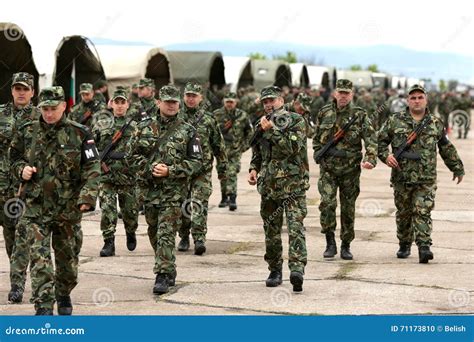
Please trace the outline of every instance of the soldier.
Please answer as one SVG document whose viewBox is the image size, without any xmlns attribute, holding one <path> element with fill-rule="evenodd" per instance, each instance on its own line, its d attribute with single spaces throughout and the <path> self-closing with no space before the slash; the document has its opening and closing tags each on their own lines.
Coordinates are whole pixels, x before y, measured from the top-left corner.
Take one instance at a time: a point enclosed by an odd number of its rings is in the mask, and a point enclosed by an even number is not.
<svg viewBox="0 0 474 342">
<path fill-rule="evenodd" d="M 220 181 L 222 197 L 221 201 L 218 206 L 222 208 L 229 205 L 229 210 L 233 211 L 237 209 L 236 199 L 237 193 L 237 177 L 240 170 L 242 153 L 246 151 L 249 147 L 249 141 L 251 137 L 252 129 L 249 117 L 247 113 L 237 107 L 238 101 L 237 96 L 234 92 L 230 92 L 225 95 L 223 100 L 224 106 L 214 111 L 214 115 L 219 126 L 224 139 L 227 158 L 228 160 L 226 177 Z"/>
<path fill-rule="evenodd" d="M 160 117 L 152 119 L 152 124 L 143 127 L 136 139 L 134 158 L 139 175 L 148 181 L 148 189 L 145 200 L 146 206 L 145 214 L 150 242 L 155 252 L 155 264 L 154 271 L 156 278 L 153 293 L 160 295 L 168 292 L 170 286 L 174 286 L 176 275 L 175 250 L 175 240 L 176 232 L 181 225 L 183 213 L 182 208 L 188 194 L 190 176 L 198 171 L 201 167 L 202 152 L 195 128 L 178 117 L 180 98 L 179 90 L 173 86 L 165 86 L 160 89 L 159 95 Z"/>
<path fill-rule="evenodd" d="M 26 279 L 26 271 L 29 261 L 28 253 L 18 253 L 20 258 L 12 259 L 13 249 L 18 248 L 24 250 L 28 248 L 26 244 L 26 233 L 17 238 L 15 236 L 16 232 L 15 227 L 15 223 L 21 214 L 21 207 L 16 206 L 14 198 L 16 189 L 18 189 L 20 183 L 12 178 L 10 174 L 10 162 L 8 158 L 8 147 L 10 144 L 16 127 L 20 127 L 24 124 L 32 120 L 37 119 L 41 115 L 37 108 L 33 106 L 31 100 L 34 95 L 34 79 L 32 75 L 23 72 L 13 74 L 11 90 L 13 101 L 1 106 L 0 107 L 0 137 L 3 147 L 0 152 L 0 205 L 2 209 L 0 213 L 0 223 L 3 227 L 3 233 L 7 255 L 10 260 L 10 272 L 11 290 L 8 295 L 8 301 L 12 303 L 21 303 Z"/>
<path fill-rule="evenodd" d="M 306 199 L 306 192 L 309 187 L 306 175 L 307 171 L 304 161 L 307 156 L 305 129 L 304 119 L 298 114 L 289 112 L 283 109 L 284 101 L 281 89 L 275 86 L 262 88 L 260 100 L 267 115 L 262 117 L 253 140 L 252 157 L 249 169 L 248 184 L 253 185 L 258 184 L 257 189 L 261 196 L 261 204 L 260 213 L 264 224 L 266 252 L 265 259 L 269 266 L 270 274 L 266 282 L 266 287 L 276 287 L 282 283 L 282 244 L 281 233 L 283 221 L 283 213 L 286 212 L 287 223 L 289 235 L 289 257 L 290 281 L 293 286 L 293 291 L 302 291 L 304 275 L 304 270 L 307 260 L 304 220 L 307 214 Z"/>
<path fill-rule="evenodd" d="M 371 119 L 365 110 L 352 104 L 353 92 L 353 86 L 351 81 L 344 79 L 339 79 L 336 83 L 336 89 L 333 101 L 322 108 L 319 113 L 317 119 L 316 133 L 313 140 L 314 160 L 320 164 L 320 177 L 318 183 L 318 189 L 321 197 L 321 201 L 319 206 L 320 214 L 321 233 L 325 234 L 327 245 L 323 257 L 332 259 L 337 253 L 335 237 L 336 221 L 336 195 L 339 187 L 341 211 L 341 228 L 340 232 L 341 244 L 341 258 L 345 260 L 351 260 L 353 256 L 350 250 L 350 244 L 354 238 L 354 227 L 355 203 L 360 191 L 360 180 L 361 166 L 365 169 L 371 169 L 376 166 L 377 150 L 376 134 Z M 337 145 L 333 145 L 323 157 L 319 153 L 334 137 L 335 133 L 343 127 L 347 128 L 342 138 Z M 364 159 L 362 155 L 362 139 L 366 150 Z"/>
<path fill-rule="evenodd" d="M 315 125 L 311 117 L 311 98 L 303 92 L 297 95 L 296 99 L 289 104 L 285 105 L 285 109 L 292 112 L 302 115 L 305 121 L 306 130 L 305 130 L 307 138 L 311 139 L 314 134 L 314 129 Z"/>
<path fill-rule="evenodd" d="M 88 83 L 81 83 L 80 88 L 81 102 L 73 107 L 69 115 L 69 119 L 73 120 L 90 128 L 92 125 L 94 114 L 101 110 L 105 109 L 106 107 L 105 103 L 101 101 L 94 98 L 94 93 L 92 84 Z"/>
<path fill-rule="evenodd" d="M 410 255 L 412 243 L 414 239 L 418 247 L 420 263 L 426 263 L 433 258 L 433 254 L 430 250 L 432 225 L 431 212 L 434 206 L 435 193 L 437 188 L 436 181 L 437 174 L 436 170 L 437 148 L 445 164 L 453 174 L 453 180 L 457 179 L 457 185 L 462 181 L 464 173 L 464 167 L 453 144 L 448 140 L 442 121 L 430 113 L 427 107 L 427 98 L 425 89 L 419 85 L 413 85 L 408 92 L 408 106 L 407 110 L 394 114 L 384 124 L 379 133 L 378 158 L 392 168 L 391 185 L 394 190 L 394 199 L 397 210 L 396 214 L 397 234 L 400 248 L 397 253 L 397 258 L 406 258 Z M 397 160 L 395 156 L 406 142 L 409 135 L 418 129 L 414 142 L 404 150 Z M 392 148 L 392 152 L 387 148 L 390 144 Z"/>
<path fill-rule="evenodd" d="M 321 96 L 319 87 L 314 85 L 311 89 L 310 95 L 312 96 L 311 109 L 311 121 L 316 124 L 316 118 L 319 111 L 325 104 L 325 99 Z"/>
<path fill-rule="evenodd" d="M 140 99 L 140 104 L 141 108 L 147 112 L 149 116 L 157 115 L 157 106 L 155 98 L 155 85 L 153 80 L 148 78 L 140 79 L 138 86 L 138 95 Z"/>
<path fill-rule="evenodd" d="M 39 119 L 27 123 L 20 127 L 13 137 L 10 149 L 13 176 L 23 183 L 26 209 L 19 223 L 19 227 L 24 227 L 28 235 L 28 243 L 30 247 L 32 290 L 32 301 L 35 305 L 36 315 L 52 315 L 55 299 L 58 304 L 58 314 L 69 315 L 73 312 L 70 294 L 77 283 L 77 243 L 75 227 L 79 225 L 83 212 L 94 210 L 98 190 L 99 170 L 98 154 L 93 139 L 86 127 L 66 118 L 64 113 L 66 106 L 63 89 L 59 87 L 43 88 L 39 96 L 39 105 L 42 115 Z M 55 256 L 55 272 L 51 258 L 51 238 Z"/>
<path fill-rule="evenodd" d="M 103 103 L 106 104 L 108 103 L 108 98 L 107 94 L 108 88 L 107 82 L 104 80 L 97 80 L 99 81 L 95 82 L 93 87 L 94 93 L 93 99 Z"/>
<path fill-rule="evenodd" d="M 140 102 L 139 91 L 139 87 L 138 83 L 133 83 L 132 87 L 130 100 L 131 104 L 139 103 Z"/>
<path fill-rule="evenodd" d="M 110 149 L 107 160 L 102 162 L 102 172 L 99 197 L 102 213 L 100 225 L 104 242 L 104 246 L 100 252 L 101 257 L 115 256 L 115 234 L 117 222 L 117 197 L 119 204 L 126 233 L 126 244 L 129 251 L 135 250 L 137 242 L 135 233 L 138 227 L 138 208 L 135 177 L 128 159 L 125 158 L 129 148 L 131 137 L 136 136 L 137 124 L 125 116 L 129 107 L 128 94 L 124 89 L 119 89 L 114 92 L 111 103 L 113 112 L 112 124 L 103 126 L 108 117 L 98 120 L 99 127 L 95 130 L 96 134 L 95 138 L 99 151 L 103 154 L 105 150 Z M 119 141 L 112 141 L 118 131 L 122 132 Z M 106 112 L 99 115 L 106 115 Z"/>
<path fill-rule="evenodd" d="M 202 92 L 202 88 L 199 84 L 188 82 L 185 86 L 184 93 L 184 107 L 180 114 L 184 121 L 196 128 L 202 148 L 203 158 L 203 163 L 202 168 L 199 173 L 193 175 L 191 181 L 188 200 L 192 209 L 189 215 L 185 215 L 182 226 L 179 230 L 179 235 L 181 239 L 178 245 L 178 251 L 187 251 L 189 248 L 189 235 L 191 231 L 194 242 L 194 254 L 201 255 L 207 250 L 205 245 L 207 228 L 208 201 L 212 191 L 212 177 L 213 159 L 215 156 L 217 163 L 217 171 L 219 180 L 223 179 L 226 175 L 227 159 L 225 152 L 225 147 L 223 138 L 216 121 L 212 114 L 208 112 L 207 107 L 200 105 L 203 99 Z"/>
</svg>

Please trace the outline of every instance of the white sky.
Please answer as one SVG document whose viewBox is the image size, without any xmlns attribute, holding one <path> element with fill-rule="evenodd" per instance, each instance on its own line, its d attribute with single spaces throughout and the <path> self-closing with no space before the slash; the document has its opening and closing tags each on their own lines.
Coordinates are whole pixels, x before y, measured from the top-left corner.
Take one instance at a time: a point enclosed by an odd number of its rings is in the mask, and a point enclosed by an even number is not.
<svg viewBox="0 0 474 342">
<path fill-rule="evenodd" d="M 37 55 L 52 55 L 62 36 L 78 34 L 90 37 L 99 37 L 119 40 L 148 42 L 157 46 L 163 46 L 167 44 L 211 40 L 270 41 L 299 43 L 320 46 L 361 46 L 383 44 L 397 45 L 423 51 L 438 51 L 458 53 L 474 57 L 474 38 L 473 8 L 468 1 L 449 0 L 438 3 L 405 0 L 387 1 L 362 0 L 342 1 L 326 0 L 322 2 L 304 0 L 236 0 L 232 1 L 190 0 L 161 1 L 141 0 L 130 0 L 102 1 L 98 0 L 60 1 L 25 1 L 3 1 L 1 6 L 0 21 L 16 23 L 21 27 L 33 46 L 35 60 L 43 59 Z"/>
</svg>

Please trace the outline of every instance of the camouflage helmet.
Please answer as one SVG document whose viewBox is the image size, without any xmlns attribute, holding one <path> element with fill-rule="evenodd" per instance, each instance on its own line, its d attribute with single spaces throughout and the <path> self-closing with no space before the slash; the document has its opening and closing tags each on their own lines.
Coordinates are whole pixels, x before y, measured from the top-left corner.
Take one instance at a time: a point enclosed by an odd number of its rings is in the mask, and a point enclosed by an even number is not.
<svg viewBox="0 0 474 342">
<path fill-rule="evenodd" d="M 138 86 L 139 88 L 146 87 L 148 87 L 155 88 L 155 84 L 153 79 L 147 78 L 143 78 L 139 80 Z"/>
<path fill-rule="evenodd" d="M 298 102 L 305 111 L 310 111 L 311 109 L 311 97 L 310 97 L 305 93 L 301 92 L 303 93 L 299 93 L 295 101 Z"/>
<path fill-rule="evenodd" d="M 90 83 L 83 83 L 81 84 L 80 85 L 80 93 L 92 93 L 93 91 L 93 85 Z"/>
<path fill-rule="evenodd" d="M 58 106 L 60 103 L 65 101 L 65 97 L 63 88 L 60 86 L 52 86 L 54 87 L 49 87 L 43 88 L 39 94 L 39 102 L 38 106 L 40 107 L 49 106 Z"/>
<path fill-rule="evenodd" d="M 336 83 L 336 91 L 345 92 L 352 92 L 353 88 L 353 84 L 350 80 L 346 79 L 338 79 Z"/>
<path fill-rule="evenodd" d="M 16 84 L 20 84 L 29 88 L 32 89 L 34 88 L 34 77 L 30 74 L 26 72 L 21 72 L 13 74 L 12 79 L 12 87 Z"/>
<path fill-rule="evenodd" d="M 262 102 L 264 99 L 271 98 L 276 98 L 281 96 L 282 90 L 280 87 L 271 85 L 273 86 L 268 86 L 266 87 L 261 90 L 260 99 Z"/>
<path fill-rule="evenodd" d="M 180 100 L 180 90 L 176 87 L 172 85 L 168 85 L 162 87 L 159 92 L 159 97 L 160 101 L 175 101 L 179 102 Z"/>
<path fill-rule="evenodd" d="M 113 94 L 112 99 L 113 100 L 117 99 L 118 98 L 122 98 L 126 100 L 128 100 L 128 91 L 127 93 L 126 89 L 116 89 Z"/>
<path fill-rule="evenodd" d="M 187 94 L 194 94 L 198 95 L 202 94 L 202 87 L 200 84 L 193 82 L 189 82 L 185 84 L 184 93 Z"/>
<path fill-rule="evenodd" d="M 237 101 L 238 98 L 236 93 L 234 92 L 229 92 L 225 94 L 223 100 L 226 101 Z"/>
</svg>

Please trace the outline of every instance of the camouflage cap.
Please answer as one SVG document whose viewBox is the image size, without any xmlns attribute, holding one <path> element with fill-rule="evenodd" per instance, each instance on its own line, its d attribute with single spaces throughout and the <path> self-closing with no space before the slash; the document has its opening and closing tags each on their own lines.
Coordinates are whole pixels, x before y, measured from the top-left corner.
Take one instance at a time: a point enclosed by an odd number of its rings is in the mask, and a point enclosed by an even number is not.
<svg viewBox="0 0 474 342">
<path fill-rule="evenodd" d="M 56 106 L 65 101 L 65 97 L 63 88 L 60 86 L 52 86 L 54 87 L 49 87 L 43 88 L 39 94 L 39 102 L 38 106 L 40 107 L 49 106 Z"/>
<path fill-rule="evenodd" d="M 426 91 L 424 87 L 418 84 L 415 84 L 411 86 L 408 91 L 408 95 L 409 95 L 413 92 L 416 91 L 420 91 L 424 93 L 425 95 L 426 93 Z"/>
<path fill-rule="evenodd" d="M 93 91 L 93 85 L 90 83 L 83 83 L 81 84 L 80 85 L 80 93 L 92 93 Z"/>
<path fill-rule="evenodd" d="M 155 88 L 155 84 L 153 79 L 147 78 L 141 78 L 139 82 L 138 87 L 148 87 Z"/>
<path fill-rule="evenodd" d="M 24 72 L 21 72 L 13 74 L 12 79 L 12 87 L 16 84 L 20 84 L 30 88 L 33 89 L 34 85 L 34 78 L 31 74 Z"/>
<path fill-rule="evenodd" d="M 180 95 L 180 90 L 176 87 L 172 85 L 168 85 L 162 87 L 159 92 L 159 99 L 162 101 L 180 101 L 181 93 Z"/>
<path fill-rule="evenodd" d="M 306 112 L 311 110 L 311 104 L 312 100 L 310 96 L 309 96 L 305 93 L 299 93 L 296 99 L 296 100 Z"/>
<path fill-rule="evenodd" d="M 188 82 L 185 86 L 184 91 L 185 94 L 195 94 L 197 95 L 202 94 L 202 87 L 200 84 L 192 82 Z"/>
<path fill-rule="evenodd" d="M 139 87 L 139 84 L 137 83 L 133 83 L 132 85 L 132 89 L 135 89 Z"/>
<path fill-rule="evenodd" d="M 128 94 L 127 90 L 122 88 L 123 89 L 116 89 L 113 94 L 112 99 L 113 100 L 117 99 L 118 98 L 122 98 L 126 100 L 128 100 Z"/>
<path fill-rule="evenodd" d="M 236 93 L 232 92 L 228 92 L 228 93 L 224 95 L 224 101 L 237 101 L 238 98 Z"/>
<path fill-rule="evenodd" d="M 336 83 L 336 91 L 347 92 L 351 92 L 353 89 L 353 84 L 350 80 L 344 79 L 338 79 Z"/>
<path fill-rule="evenodd" d="M 268 86 L 264 88 L 261 90 L 260 99 L 262 102 L 264 99 L 271 98 L 276 98 L 281 96 L 282 91 L 280 87 L 271 85 L 273 86 Z"/>
</svg>

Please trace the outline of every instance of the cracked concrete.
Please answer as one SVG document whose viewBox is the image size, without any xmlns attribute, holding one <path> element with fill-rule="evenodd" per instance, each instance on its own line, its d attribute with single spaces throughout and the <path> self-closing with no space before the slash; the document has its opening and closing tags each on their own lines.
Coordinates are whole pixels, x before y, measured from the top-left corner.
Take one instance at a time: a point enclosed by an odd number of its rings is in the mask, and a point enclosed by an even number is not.
<svg viewBox="0 0 474 342">
<path fill-rule="evenodd" d="M 210 201 L 207 253 L 201 257 L 193 255 L 193 251 L 177 252 L 178 275 L 176 286 L 166 295 L 157 298 L 152 292 L 155 276 L 152 271 L 154 259 L 153 251 L 149 244 L 144 217 L 140 215 L 137 250 L 131 253 L 126 249 L 124 228 L 120 220 L 117 228 L 116 257 L 102 258 L 98 257 L 102 242 L 99 225 L 100 211 L 83 218 L 84 243 L 80 258 L 79 284 L 72 294 L 75 315 L 266 315 L 280 314 L 313 315 L 407 314 L 474 314 L 473 232 L 474 212 L 472 205 L 474 197 L 474 156 L 472 139 L 454 141 L 465 164 L 467 175 L 461 185 L 455 185 L 442 160 L 438 161 L 438 189 L 433 217 L 433 249 L 436 258 L 427 265 L 419 265 L 416 246 L 412 246 L 412 257 L 402 260 L 396 258 L 397 243 L 392 190 L 389 185 L 390 170 L 381 163 L 372 171 L 363 170 L 361 180 L 361 193 L 356 206 L 356 238 L 350 247 L 355 257 L 353 261 L 343 261 L 338 255 L 332 259 L 324 259 L 325 238 L 320 232 L 318 204 L 319 200 L 316 183 L 319 170 L 311 161 L 311 187 L 308 193 L 308 215 L 305 222 L 307 232 L 308 262 L 305 272 L 304 292 L 292 293 L 287 266 L 287 229 L 283 228 L 284 254 L 285 262 L 282 287 L 266 288 L 264 281 L 269 274 L 264 259 L 264 236 L 259 210 L 259 197 L 255 189 L 246 183 L 246 171 L 250 156 L 249 151 L 244 155 L 239 180 L 238 210 L 234 212 L 216 207 L 221 195 L 216 175 L 213 175 L 214 191 Z M 3 240 L 0 240 L 0 252 L 4 255 L 0 260 L 0 315 L 33 314 L 33 308 L 29 301 L 31 291 L 28 278 L 23 305 L 6 304 L 9 287 L 8 265 Z"/>
</svg>

